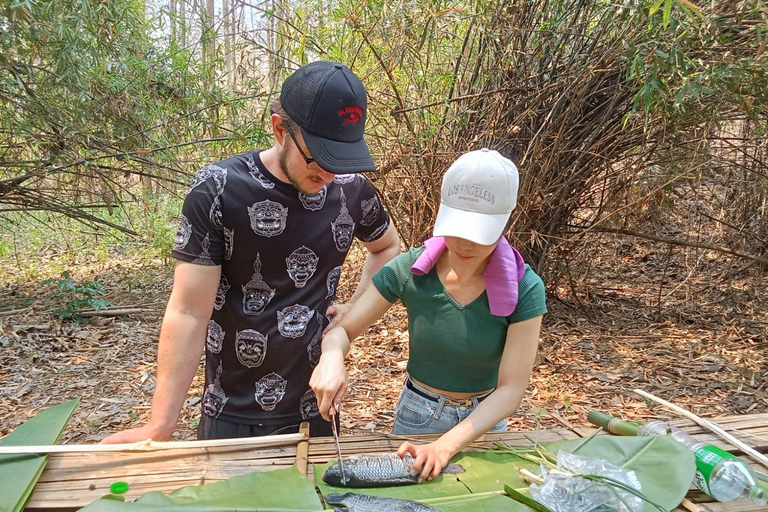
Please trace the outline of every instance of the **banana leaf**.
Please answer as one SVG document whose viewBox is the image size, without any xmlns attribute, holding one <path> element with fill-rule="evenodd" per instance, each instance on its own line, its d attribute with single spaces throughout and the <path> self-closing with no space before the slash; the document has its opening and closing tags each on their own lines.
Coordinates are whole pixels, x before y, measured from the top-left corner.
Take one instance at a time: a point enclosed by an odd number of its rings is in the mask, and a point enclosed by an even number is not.
<svg viewBox="0 0 768 512">
<path fill-rule="evenodd" d="M 2 493 L 0 493 L 0 511 L 17 512 L 23 509 L 47 463 L 48 455 L 25 454 L 23 455 L 0 455 L 0 482 L 2 482 Z M 4 438 L 0 445 L 9 446 L 51 445 L 57 442 L 79 401 L 76 399 L 45 409 L 18 427 Z"/>
<path fill-rule="evenodd" d="M 212 510 L 223 511 L 288 512 L 317 512 L 323 509 L 312 484 L 294 468 L 258 473 L 254 473 L 207 485 L 184 487 L 167 495 L 152 491 L 131 504 L 104 498 L 81 510 L 88 512 L 148 511 L 153 510 L 195 512 Z M 535 472 L 537 464 L 522 459 L 517 455 L 500 451 L 481 451 L 457 455 L 452 461 L 463 466 L 467 472 L 459 475 L 444 474 L 433 481 L 419 485 L 382 488 L 354 489 L 357 493 L 423 501 L 444 512 L 523 512 L 532 510 L 525 505 L 502 494 L 505 484 L 519 491 L 527 491 L 527 485 L 519 476 L 517 468 L 523 466 Z M 548 443 L 542 446 L 554 453 L 565 450 L 587 457 L 596 457 L 635 471 L 642 485 L 642 492 L 650 499 L 669 510 L 675 507 L 685 495 L 693 478 L 694 466 L 693 454 L 685 447 L 667 437 L 618 437 L 601 436 L 590 439 Z M 322 481 L 320 476 L 328 464 L 314 466 L 316 485 L 324 495 L 333 492 L 346 492 L 351 489 L 330 487 Z"/>
<path fill-rule="evenodd" d="M 490 492 L 503 490 L 505 484 L 516 490 L 527 492 L 528 484 L 523 481 L 518 472 L 517 467 L 524 467 L 534 472 L 538 472 L 538 464 L 521 459 L 517 455 L 496 451 L 478 451 L 458 455 L 450 461 L 463 466 L 467 472 L 457 475 L 442 475 L 433 481 L 417 485 L 394 487 L 357 489 L 352 491 L 365 494 L 423 501 L 441 510 L 481 512 L 488 510 L 532 510 L 506 496 L 494 496 L 490 499 L 467 500 L 467 494 L 485 495 Z M 642 491 L 647 497 L 667 510 L 671 510 L 682 501 L 692 482 L 695 469 L 694 455 L 685 447 L 668 437 L 624 437 L 599 436 L 586 440 L 581 439 L 541 444 L 549 451 L 556 454 L 560 449 L 590 458 L 599 458 L 634 471 L 642 486 Z M 315 482 L 323 495 L 333 492 L 344 492 L 349 490 L 327 485 L 319 477 L 330 464 L 314 465 Z M 495 506 L 485 509 L 485 501 L 492 501 Z M 447 500 L 449 496 L 456 499 L 452 503 Z"/>
<path fill-rule="evenodd" d="M 136 512 L 161 510 L 165 512 L 181 511 L 186 512 L 196 512 L 216 510 L 218 512 L 234 511 L 247 512 L 318 512 L 322 510 L 322 505 L 312 483 L 294 467 L 265 472 L 256 472 L 205 485 L 183 487 L 167 495 L 157 491 L 148 493 L 133 502 L 118 501 L 108 495 L 81 509 L 84 512 Z"/>
<path fill-rule="evenodd" d="M 651 500 L 667 510 L 675 508 L 684 498 L 692 483 L 696 468 L 694 454 L 686 447 L 669 436 L 635 437 L 611 436 L 598 436 L 583 444 L 583 440 L 561 441 L 548 444 L 546 449 L 556 454 L 558 450 L 562 449 L 587 458 L 602 458 L 614 464 L 634 471 L 640 481 L 643 493 Z M 648 505 L 645 510 L 652 510 Z"/>
</svg>

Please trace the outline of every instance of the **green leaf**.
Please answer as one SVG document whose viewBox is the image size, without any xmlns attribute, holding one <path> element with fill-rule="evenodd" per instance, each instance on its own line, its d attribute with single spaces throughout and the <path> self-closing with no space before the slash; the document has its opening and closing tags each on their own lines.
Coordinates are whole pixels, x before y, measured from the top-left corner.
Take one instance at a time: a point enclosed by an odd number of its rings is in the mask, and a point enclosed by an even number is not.
<svg viewBox="0 0 768 512">
<path fill-rule="evenodd" d="M 644 495 L 667 510 L 671 510 L 680 503 L 691 485 L 695 469 L 694 455 L 687 448 L 670 438 L 662 437 L 621 437 L 600 435 L 587 440 L 583 439 L 540 444 L 535 447 L 518 447 L 522 451 L 537 454 L 537 449 L 555 454 L 561 449 L 585 457 L 603 459 L 615 465 L 625 467 L 635 472 L 641 484 Z M 450 461 L 464 466 L 465 473 L 457 475 L 444 474 L 432 481 L 421 484 L 396 487 L 358 489 L 354 491 L 365 494 L 423 501 L 443 511 L 466 511 L 475 512 L 517 510 L 529 510 L 512 499 L 500 500 L 498 496 L 486 497 L 474 500 L 467 494 L 482 495 L 509 487 L 519 492 L 527 490 L 528 485 L 519 474 L 518 468 L 522 467 L 537 473 L 539 465 L 507 451 L 488 450 L 465 453 L 456 456 Z M 319 478 L 332 461 L 326 464 L 315 465 L 316 485 L 324 495 L 331 492 L 346 492 L 351 490 L 329 486 Z M 456 500 L 451 502 L 448 497 L 452 497 Z"/>
<path fill-rule="evenodd" d="M 514 499 L 523 503 L 536 510 L 540 512 L 552 512 L 550 509 L 534 500 L 534 499 L 526 495 L 519 492 L 505 484 L 504 487 L 505 492 Z"/>
<path fill-rule="evenodd" d="M 311 482 L 294 467 L 264 472 L 255 472 L 206 485 L 183 487 L 169 494 L 165 494 L 159 491 L 147 493 L 134 502 L 121 502 L 105 499 L 99 499 L 82 509 L 83 512 L 140 511 L 155 511 L 165 509 L 185 512 L 218 510 L 222 511 L 263 512 L 318 512 L 322 510 L 322 505 Z"/>
<path fill-rule="evenodd" d="M 695 457 L 690 450 L 670 437 L 661 436 L 653 437 L 633 437 L 599 436 L 572 453 L 583 457 L 602 458 L 611 463 L 634 471 L 642 487 L 642 493 L 655 503 L 667 510 L 673 510 L 684 498 L 693 480 L 695 472 Z M 579 440 L 549 443 L 546 448 L 556 453 L 559 448 L 570 452 L 569 448 L 574 448 Z"/>
<path fill-rule="evenodd" d="M 0 509 L 4 512 L 16 512 L 22 510 L 36 483 L 43 471 L 48 459 L 47 455 L 28 454 L 30 455 L 0 455 L 0 480 L 3 490 L 0 494 Z M 24 423 L 18 427 L 4 438 L 0 445 L 10 446 L 53 445 L 58 440 L 79 401 L 75 399 L 46 409 Z"/>
<path fill-rule="evenodd" d="M 649 11 L 649 16 L 653 16 L 654 13 L 659 9 L 661 5 L 665 0 L 654 0 L 653 4 L 650 6 Z"/>
<path fill-rule="evenodd" d="M 679 90 L 675 97 L 674 104 L 675 107 L 679 107 L 683 102 L 688 92 L 690 85 L 687 81 Z"/>
<path fill-rule="evenodd" d="M 32 2 L 29 0 L 15 0 L 15 1 L 11 3 L 11 9 L 17 8 L 21 6 L 25 6 L 27 9 L 32 10 Z"/>
<path fill-rule="evenodd" d="M 672 0 L 665 0 L 663 15 L 663 25 L 665 28 L 668 27 L 671 15 L 672 4 Z"/>
</svg>

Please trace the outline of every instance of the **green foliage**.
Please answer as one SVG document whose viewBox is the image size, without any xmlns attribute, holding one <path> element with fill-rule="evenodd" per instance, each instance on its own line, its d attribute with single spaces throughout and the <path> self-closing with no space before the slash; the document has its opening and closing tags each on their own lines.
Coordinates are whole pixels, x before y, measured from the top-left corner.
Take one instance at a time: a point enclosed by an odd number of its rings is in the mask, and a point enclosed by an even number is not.
<svg viewBox="0 0 768 512">
<path fill-rule="evenodd" d="M 253 119 L 253 100 L 259 86 L 258 80 L 241 82 L 238 92 L 210 84 L 211 71 L 220 61 L 207 62 L 191 48 L 168 43 L 159 30 L 164 18 L 148 16 L 145 2 L 138 0 L 95 2 L 42 0 L 34 2 L 16 2 L 0 11 L 0 149 L 0 215 L 27 210 L 59 212 L 95 229 L 108 225 L 139 237 L 126 220 L 108 219 L 123 202 L 137 201 L 143 190 L 156 189 L 161 181 L 167 183 L 171 193 L 184 189 L 193 173 L 214 154 L 248 149 L 254 139 L 263 139 L 264 131 L 260 123 L 231 121 Z M 263 101 L 259 99 L 259 111 L 263 110 Z"/>
<path fill-rule="evenodd" d="M 76 253 L 86 237 L 75 223 L 88 223 L 101 259 L 117 252 L 169 259 L 179 202 L 191 175 L 205 162 L 272 142 L 265 107 L 284 77 L 298 65 L 320 58 L 345 62 L 361 77 L 369 90 L 368 140 L 381 171 L 373 177 L 407 244 L 418 244 L 429 232 L 439 204 L 439 178 L 457 154 L 487 145 L 518 157 L 523 180 L 513 233 L 528 262 L 544 268 L 549 251 L 607 223 L 627 227 L 637 203 L 673 207 L 680 182 L 698 182 L 706 168 L 739 169 L 739 176 L 722 178 L 730 191 L 725 203 L 744 205 L 737 219 L 727 219 L 758 246 L 768 229 L 762 209 L 768 189 L 762 172 L 768 98 L 768 13 L 764 0 L 694 3 L 689 0 L 632 0 L 617 2 L 570 0 L 499 2 L 455 0 L 316 0 L 271 2 L 267 8 L 235 3 L 258 19 L 257 25 L 219 31 L 219 23 L 193 26 L 178 13 L 152 12 L 154 4 L 141 1 L 15 0 L 0 9 L 0 256 L 26 265 L 19 245 L 45 246 L 45 239 Z M 5 229 L 10 224 L 23 234 L 13 240 Z M 50 223 L 62 228 L 62 234 L 43 233 Z M 44 211 L 53 211 L 75 221 L 46 217 Z M 237 83 L 222 76 L 230 64 Z M 236 45 L 228 39 L 227 31 L 239 36 Z"/>
<path fill-rule="evenodd" d="M 3 492 L 0 496 L 0 510 L 11 512 L 19 512 L 23 511 L 48 460 L 48 455 L 24 456 L 9 454 L 0 456 L 0 479 L 3 483 Z M 0 443 L 4 446 L 35 445 L 50 445 L 57 443 L 80 399 L 76 399 L 48 408 L 35 415 L 6 436 Z"/>
<path fill-rule="evenodd" d="M 58 291 L 54 296 L 62 297 L 67 301 L 64 307 L 57 309 L 52 313 L 54 317 L 64 320 L 70 320 L 79 323 L 88 323 L 88 319 L 80 315 L 85 309 L 93 309 L 97 311 L 111 306 L 111 302 L 100 297 L 106 293 L 101 283 L 97 281 L 86 281 L 79 283 L 72 279 L 69 271 L 64 271 L 59 279 L 46 279 L 40 284 L 44 287 L 54 285 Z"/>
<path fill-rule="evenodd" d="M 765 46 L 768 39 L 768 13 L 762 0 L 752 0 L 724 3 L 713 3 L 705 7 L 698 7 L 687 0 L 656 0 L 643 3 L 636 16 L 645 21 L 646 31 L 625 43 L 625 54 L 628 64 L 627 77 L 637 83 L 637 92 L 633 104 L 634 112 L 642 110 L 646 116 L 653 112 L 659 113 L 679 125 L 688 125 L 698 121 L 712 121 L 722 117 L 725 109 L 730 117 L 736 113 L 755 119 L 763 115 L 768 103 L 768 62 L 765 53 Z"/>
</svg>

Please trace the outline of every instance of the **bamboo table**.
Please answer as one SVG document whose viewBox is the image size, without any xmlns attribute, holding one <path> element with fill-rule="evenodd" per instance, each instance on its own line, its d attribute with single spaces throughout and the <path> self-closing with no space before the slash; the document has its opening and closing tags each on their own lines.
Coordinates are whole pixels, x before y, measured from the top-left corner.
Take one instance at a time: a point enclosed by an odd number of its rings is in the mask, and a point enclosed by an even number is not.
<svg viewBox="0 0 768 512">
<path fill-rule="evenodd" d="M 101 453 L 69 453 L 51 454 L 47 465 L 26 507 L 27 511 L 45 510 L 63 512 L 80 508 L 109 493 L 110 485 L 118 480 L 128 482 L 130 487 L 124 498 L 135 499 L 150 491 L 169 492 L 184 486 L 210 483 L 255 471 L 269 471 L 297 464 L 300 469 L 306 465 L 308 477 L 313 478 L 311 463 L 323 463 L 336 458 L 335 446 L 331 437 L 310 438 L 306 441 L 293 442 L 276 446 L 254 448 L 242 447 L 189 448 L 140 453 L 115 452 Z M 531 445 L 531 440 L 546 442 L 582 437 L 593 433 L 594 429 L 573 428 L 488 434 L 469 448 L 490 448 L 496 440 L 520 446 Z M 768 413 L 718 418 L 717 422 L 727 430 L 762 453 L 768 452 Z M 403 439 L 386 435 L 341 436 L 342 451 L 345 455 L 395 451 Z M 711 498 L 696 490 L 690 490 L 688 498 L 700 512 L 766 512 L 765 507 L 758 507 L 745 500 L 726 503 L 712 502 Z M 700 439 L 721 447 L 748 459 L 732 447 L 688 420 L 672 422 Z M 435 439 L 433 435 L 413 436 L 423 440 Z M 682 507 L 675 512 L 685 512 Z"/>
</svg>

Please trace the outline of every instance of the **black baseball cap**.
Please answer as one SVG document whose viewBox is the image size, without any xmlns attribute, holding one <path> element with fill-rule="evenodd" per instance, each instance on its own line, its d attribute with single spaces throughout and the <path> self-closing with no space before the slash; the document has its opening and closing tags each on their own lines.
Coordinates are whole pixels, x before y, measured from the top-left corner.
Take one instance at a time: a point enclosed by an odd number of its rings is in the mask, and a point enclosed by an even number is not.
<svg viewBox="0 0 768 512">
<path fill-rule="evenodd" d="M 288 77 L 283 84 L 280 96 L 281 106 L 300 128 L 307 147 L 313 159 L 326 171 L 337 174 L 374 171 L 376 167 L 364 138 L 364 128 L 367 115 L 367 96 L 363 84 L 346 65 L 329 61 L 316 61 L 301 67 Z"/>
</svg>

